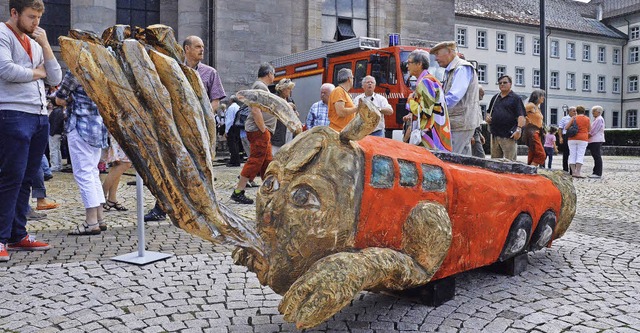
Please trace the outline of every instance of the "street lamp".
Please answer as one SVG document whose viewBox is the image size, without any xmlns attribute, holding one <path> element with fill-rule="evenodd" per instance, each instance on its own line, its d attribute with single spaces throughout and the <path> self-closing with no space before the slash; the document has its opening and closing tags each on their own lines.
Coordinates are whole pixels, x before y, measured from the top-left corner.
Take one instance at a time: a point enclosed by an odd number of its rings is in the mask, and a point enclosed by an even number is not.
<svg viewBox="0 0 640 333">
<path fill-rule="evenodd" d="M 568 113 L 568 111 L 569 107 L 565 104 L 562 105 L 563 115 L 565 115 L 565 117 Z"/>
</svg>

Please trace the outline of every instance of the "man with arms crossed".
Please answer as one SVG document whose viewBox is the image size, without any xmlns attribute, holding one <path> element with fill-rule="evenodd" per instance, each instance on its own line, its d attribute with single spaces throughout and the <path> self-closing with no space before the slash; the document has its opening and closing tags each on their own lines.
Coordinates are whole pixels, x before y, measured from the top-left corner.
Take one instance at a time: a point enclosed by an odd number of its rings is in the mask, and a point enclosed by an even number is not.
<svg viewBox="0 0 640 333">
<path fill-rule="evenodd" d="M 49 127 L 45 83 L 55 86 L 59 84 L 62 78 L 61 68 L 56 59 L 49 44 L 45 30 L 38 26 L 44 11 L 44 3 L 40 0 L 10 0 L 10 17 L 8 21 L 0 24 L 0 261 L 8 261 L 10 258 L 7 250 L 46 250 L 51 247 L 46 243 L 38 241 L 26 231 L 26 215 L 28 210 L 30 189 L 32 181 L 41 165 L 41 161 L 48 139 Z"/>
</svg>

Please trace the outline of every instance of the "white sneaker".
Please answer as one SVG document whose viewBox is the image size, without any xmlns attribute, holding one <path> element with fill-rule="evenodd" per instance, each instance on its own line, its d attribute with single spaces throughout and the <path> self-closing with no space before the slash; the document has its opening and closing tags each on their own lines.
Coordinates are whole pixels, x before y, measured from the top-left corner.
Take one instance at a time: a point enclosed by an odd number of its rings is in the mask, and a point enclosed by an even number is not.
<svg viewBox="0 0 640 333">
<path fill-rule="evenodd" d="M 589 176 L 589 178 L 596 179 L 600 179 L 601 177 L 601 176 L 594 174 L 593 174 Z"/>
</svg>

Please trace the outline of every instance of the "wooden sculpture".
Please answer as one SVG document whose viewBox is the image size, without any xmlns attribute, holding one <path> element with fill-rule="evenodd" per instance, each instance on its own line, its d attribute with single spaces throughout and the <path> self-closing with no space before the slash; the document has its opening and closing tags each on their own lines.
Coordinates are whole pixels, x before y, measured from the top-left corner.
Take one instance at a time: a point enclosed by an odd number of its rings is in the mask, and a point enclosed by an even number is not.
<svg viewBox="0 0 640 333">
<path fill-rule="evenodd" d="M 269 167 L 257 196 L 255 224 L 240 217 L 216 200 L 212 163 L 215 153 L 215 127 L 206 94 L 197 73 L 182 64 L 182 51 L 168 27 L 157 25 L 142 30 L 118 26 L 106 30 L 101 39 L 86 33 L 75 32 L 59 39 L 64 60 L 98 106 L 110 131 L 126 152 L 149 188 L 178 227 L 213 242 L 235 245 L 234 260 L 257 274 L 259 281 L 284 296 L 279 308 L 287 320 L 302 328 L 312 327 L 329 318 L 349 303 L 362 290 L 401 292 L 475 268 L 509 260 L 515 257 L 547 246 L 566 231 L 575 213 L 576 194 L 570 178 L 561 172 L 541 171 L 516 163 L 489 161 L 430 151 L 400 142 L 368 136 L 380 117 L 378 110 L 366 100 L 358 105 L 358 117 L 339 133 L 325 126 L 300 133 L 301 124 L 285 101 L 259 90 L 240 91 L 237 96 L 246 103 L 272 113 L 298 136 L 280 150 Z"/>
</svg>

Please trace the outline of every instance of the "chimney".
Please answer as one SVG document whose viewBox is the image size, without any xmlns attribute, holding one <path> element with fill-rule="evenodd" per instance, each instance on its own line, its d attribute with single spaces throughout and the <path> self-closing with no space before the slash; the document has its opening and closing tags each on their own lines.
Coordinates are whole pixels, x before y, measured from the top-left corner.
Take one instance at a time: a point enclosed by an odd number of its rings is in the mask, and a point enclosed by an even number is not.
<svg viewBox="0 0 640 333">
<path fill-rule="evenodd" d="M 597 4 L 597 17 L 596 17 L 598 21 L 602 21 L 603 17 L 603 3 L 601 2 Z"/>
</svg>

